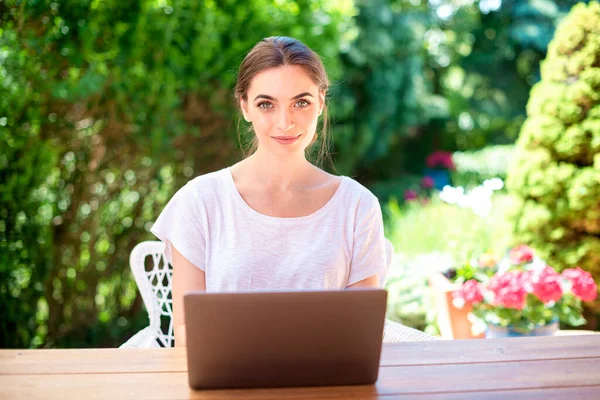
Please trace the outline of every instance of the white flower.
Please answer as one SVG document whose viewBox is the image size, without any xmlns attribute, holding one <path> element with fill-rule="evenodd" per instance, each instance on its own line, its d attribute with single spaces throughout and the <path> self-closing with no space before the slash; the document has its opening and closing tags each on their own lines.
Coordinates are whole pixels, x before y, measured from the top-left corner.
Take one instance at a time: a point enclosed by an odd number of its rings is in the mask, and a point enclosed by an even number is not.
<svg viewBox="0 0 600 400">
<path fill-rule="evenodd" d="M 457 205 L 462 208 L 469 208 L 477 215 L 483 218 L 489 215 L 492 210 L 492 198 L 494 190 L 501 190 L 504 186 L 503 181 L 498 178 L 493 178 L 483 182 L 483 184 L 472 189 L 466 194 L 464 187 L 454 187 L 446 185 L 439 194 L 439 198 L 446 203 Z"/>
<path fill-rule="evenodd" d="M 453 306 L 459 309 L 462 309 L 465 305 L 466 304 L 464 299 L 461 297 L 454 297 L 452 301 Z"/>
</svg>

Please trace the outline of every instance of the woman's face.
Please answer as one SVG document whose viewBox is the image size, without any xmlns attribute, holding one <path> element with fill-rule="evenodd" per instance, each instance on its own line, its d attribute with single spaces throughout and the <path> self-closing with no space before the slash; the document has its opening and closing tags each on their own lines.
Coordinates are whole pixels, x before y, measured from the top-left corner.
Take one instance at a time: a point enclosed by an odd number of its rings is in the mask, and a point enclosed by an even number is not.
<svg viewBox="0 0 600 400">
<path fill-rule="evenodd" d="M 312 142 L 316 132 L 318 118 L 323 109 L 324 101 L 324 94 L 306 73 L 302 67 L 293 65 L 286 65 L 265 70 L 254 77 L 247 92 L 247 101 L 241 100 L 241 106 L 244 118 L 252 123 L 258 142 L 258 147 L 261 151 L 265 150 L 274 155 L 281 156 L 288 156 L 292 153 L 302 153 Z"/>
</svg>

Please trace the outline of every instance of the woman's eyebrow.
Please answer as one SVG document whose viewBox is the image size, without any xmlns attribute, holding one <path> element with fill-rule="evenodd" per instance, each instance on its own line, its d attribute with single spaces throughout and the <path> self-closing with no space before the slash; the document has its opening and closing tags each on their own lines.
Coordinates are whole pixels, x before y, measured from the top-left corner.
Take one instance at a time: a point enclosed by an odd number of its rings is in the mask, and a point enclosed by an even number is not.
<svg viewBox="0 0 600 400">
<path fill-rule="evenodd" d="M 276 99 L 271 96 L 264 94 L 260 94 L 256 96 L 254 100 L 255 101 L 260 98 L 269 100 L 276 101 Z M 314 97 L 308 92 L 303 92 L 293 97 L 292 99 L 296 99 L 307 96 Z"/>
<path fill-rule="evenodd" d="M 305 92 L 301 93 L 293 97 L 292 99 L 296 99 L 307 96 L 314 97 L 308 92 Z"/>
<path fill-rule="evenodd" d="M 270 100 L 275 101 L 277 100 L 271 96 L 263 94 L 260 94 L 256 96 L 254 100 L 256 101 L 257 99 L 261 98 Z"/>
</svg>

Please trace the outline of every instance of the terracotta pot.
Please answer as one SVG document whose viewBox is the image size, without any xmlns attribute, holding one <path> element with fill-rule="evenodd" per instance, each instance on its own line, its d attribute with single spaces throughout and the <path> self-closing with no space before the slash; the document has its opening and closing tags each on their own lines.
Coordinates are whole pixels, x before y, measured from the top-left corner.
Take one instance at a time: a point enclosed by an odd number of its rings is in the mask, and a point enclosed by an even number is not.
<svg viewBox="0 0 600 400">
<path fill-rule="evenodd" d="M 433 293 L 433 302 L 436 309 L 437 321 L 440 332 L 443 339 L 465 339 L 484 338 L 484 333 L 474 336 L 471 332 L 472 325 L 467 316 L 471 310 L 471 306 L 466 306 L 460 309 L 455 307 L 452 303 L 453 298 L 452 293 L 454 290 L 458 289 L 458 285 L 451 283 L 442 273 L 436 272 L 428 276 L 429 285 Z"/>
</svg>

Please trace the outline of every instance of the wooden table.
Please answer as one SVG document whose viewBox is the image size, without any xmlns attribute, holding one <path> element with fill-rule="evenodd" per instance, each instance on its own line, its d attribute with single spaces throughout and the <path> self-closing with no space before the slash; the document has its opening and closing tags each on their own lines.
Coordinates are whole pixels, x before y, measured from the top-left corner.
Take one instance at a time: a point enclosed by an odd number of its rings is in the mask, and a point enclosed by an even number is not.
<svg viewBox="0 0 600 400">
<path fill-rule="evenodd" d="M 382 398 L 431 399 L 453 398 L 460 399 L 600 399 L 600 335 L 573 336 L 397 343 L 384 345 L 378 382 L 374 385 L 333 387 L 206 391 L 193 391 L 189 389 L 187 379 L 186 355 L 184 349 L 93 349 L 59 350 L 0 350 L 0 399 L 113 399 L 122 398 L 145 399 L 271 399 L 275 398 L 316 399 Z"/>
</svg>

